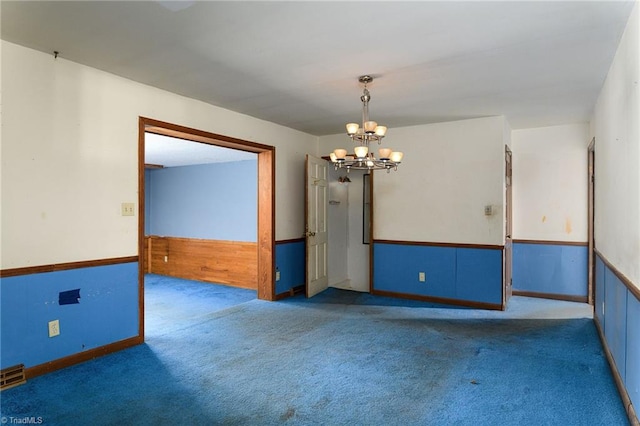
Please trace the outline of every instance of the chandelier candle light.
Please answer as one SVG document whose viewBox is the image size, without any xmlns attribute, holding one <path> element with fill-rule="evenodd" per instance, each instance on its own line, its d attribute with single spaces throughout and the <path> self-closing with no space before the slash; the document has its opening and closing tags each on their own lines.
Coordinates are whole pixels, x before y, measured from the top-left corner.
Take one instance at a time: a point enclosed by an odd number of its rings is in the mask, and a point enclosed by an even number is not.
<svg viewBox="0 0 640 426">
<path fill-rule="evenodd" d="M 377 142 L 379 146 L 386 133 L 387 127 L 379 125 L 376 122 L 369 119 L 368 104 L 371 98 L 370 94 L 367 88 L 367 84 L 373 82 L 373 77 L 365 75 L 358 78 L 359 82 L 364 84 L 364 90 L 361 99 L 363 105 L 362 114 L 362 127 L 357 123 L 348 123 L 346 126 L 348 136 L 358 145 L 354 148 L 355 155 L 347 155 L 347 150 L 340 148 L 333 151 L 330 155 L 331 160 L 334 164 L 336 170 L 339 168 L 346 168 L 348 173 L 350 169 L 370 170 L 385 169 L 389 173 L 391 169 L 396 170 L 403 157 L 403 153 L 387 148 L 381 148 L 378 150 L 379 158 L 377 159 L 369 148 L 370 143 Z"/>
</svg>

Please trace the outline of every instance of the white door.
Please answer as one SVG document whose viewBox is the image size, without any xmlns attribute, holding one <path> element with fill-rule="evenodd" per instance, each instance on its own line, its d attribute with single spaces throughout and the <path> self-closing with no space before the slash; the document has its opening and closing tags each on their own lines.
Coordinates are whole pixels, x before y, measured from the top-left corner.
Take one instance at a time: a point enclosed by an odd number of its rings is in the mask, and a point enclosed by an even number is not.
<svg viewBox="0 0 640 426">
<path fill-rule="evenodd" d="M 306 297 L 311 297 L 323 291 L 328 287 L 327 262 L 328 257 L 327 234 L 327 161 L 307 155 L 306 159 L 305 200 L 306 212 L 305 229 L 306 251 Z"/>
</svg>

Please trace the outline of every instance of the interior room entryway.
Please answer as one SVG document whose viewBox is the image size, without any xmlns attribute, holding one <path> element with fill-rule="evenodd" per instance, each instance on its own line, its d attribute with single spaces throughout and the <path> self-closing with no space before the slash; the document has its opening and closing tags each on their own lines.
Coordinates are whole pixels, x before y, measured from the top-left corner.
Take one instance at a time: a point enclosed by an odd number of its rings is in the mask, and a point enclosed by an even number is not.
<svg viewBox="0 0 640 426">
<path fill-rule="evenodd" d="M 145 244 L 145 135 L 150 133 L 209 145 L 252 153 L 257 155 L 257 219 L 257 230 L 256 241 L 247 256 L 253 256 L 255 268 L 253 281 L 258 298 L 266 300 L 275 300 L 274 278 L 275 246 L 274 214 L 275 168 L 274 161 L 276 152 L 274 147 L 215 134 L 147 118 L 141 117 L 139 121 L 139 222 L 138 229 L 139 251 L 139 305 L 140 309 L 139 334 L 144 337 L 144 263 L 151 260 L 145 257 L 145 253 L 151 254 Z M 234 253 L 247 249 L 233 246 Z M 218 253 L 223 253 L 227 250 L 222 247 Z"/>
<path fill-rule="evenodd" d="M 325 159 L 311 157 L 307 162 L 306 211 L 307 272 L 307 281 L 311 282 L 322 276 L 326 267 L 326 285 L 318 286 L 307 295 L 312 295 L 324 290 L 327 286 L 341 289 L 367 293 L 371 292 L 371 260 L 373 182 L 373 173 L 367 170 L 347 170 L 343 168 L 336 169 L 332 163 Z M 318 247 L 317 229 L 321 229 L 322 222 L 326 228 L 327 242 L 324 247 Z M 322 221 L 318 217 L 325 217 Z"/>
</svg>

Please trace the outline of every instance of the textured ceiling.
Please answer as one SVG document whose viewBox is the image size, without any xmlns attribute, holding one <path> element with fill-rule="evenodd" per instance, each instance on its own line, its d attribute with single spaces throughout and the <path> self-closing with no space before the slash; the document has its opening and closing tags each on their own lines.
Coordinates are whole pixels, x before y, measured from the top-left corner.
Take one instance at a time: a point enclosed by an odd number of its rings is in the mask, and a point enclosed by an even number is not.
<svg viewBox="0 0 640 426">
<path fill-rule="evenodd" d="M 247 2 L 243 1 L 223 2 L 113 2 L 1 1 L 1 31 L 2 39 L 46 52 L 60 51 L 60 57 L 218 106 L 317 135 L 342 133 L 346 121 L 359 121 L 361 87 L 356 77 L 370 73 L 377 77 L 371 85 L 371 118 L 390 128 L 475 117 L 505 115 L 514 129 L 588 121 L 632 8 L 633 1 L 474 2 Z"/>
<path fill-rule="evenodd" d="M 257 160 L 257 155 L 253 153 L 210 145 L 151 133 L 145 133 L 145 163 L 155 165 L 166 167 L 174 167 L 224 162 L 228 162 L 250 160 Z"/>
</svg>

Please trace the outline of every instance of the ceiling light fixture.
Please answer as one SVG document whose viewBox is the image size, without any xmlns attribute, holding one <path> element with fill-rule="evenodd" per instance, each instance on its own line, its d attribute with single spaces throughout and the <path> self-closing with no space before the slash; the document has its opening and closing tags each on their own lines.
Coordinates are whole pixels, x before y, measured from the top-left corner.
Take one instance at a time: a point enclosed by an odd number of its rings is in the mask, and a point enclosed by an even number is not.
<svg viewBox="0 0 640 426">
<path fill-rule="evenodd" d="M 368 105 L 371 97 L 366 85 L 373 81 L 373 77 L 367 75 L 359 76 L 359 82 L 364 84 L 364 90 L 361 99 L 363 105 L 362 112 L 362 127 L 357 123 L 348 123 L 346 126 L 348 135 L 357 146 L 354 149 L 355 155 L 347 155 L 347 150 L 340 148 L 333 151 L 330 155 L 331 160 L 334 164 L 336 170 L 339 168 L 346 168 L 348 173 L 350 169 L 369 170 L 385 169 L 389 173 L 391 169 L 396 170 L 403 157 L 403 153 L 387 148 L 380 148 L 378 151 L 380 158 L 376 158 L 369 148 L 370 143 L 376 142 L 380 145 L 387 131 L 387 127 L 379 125 L 374 121 L 370 120 L 369 116 Z"/>
</svg>

